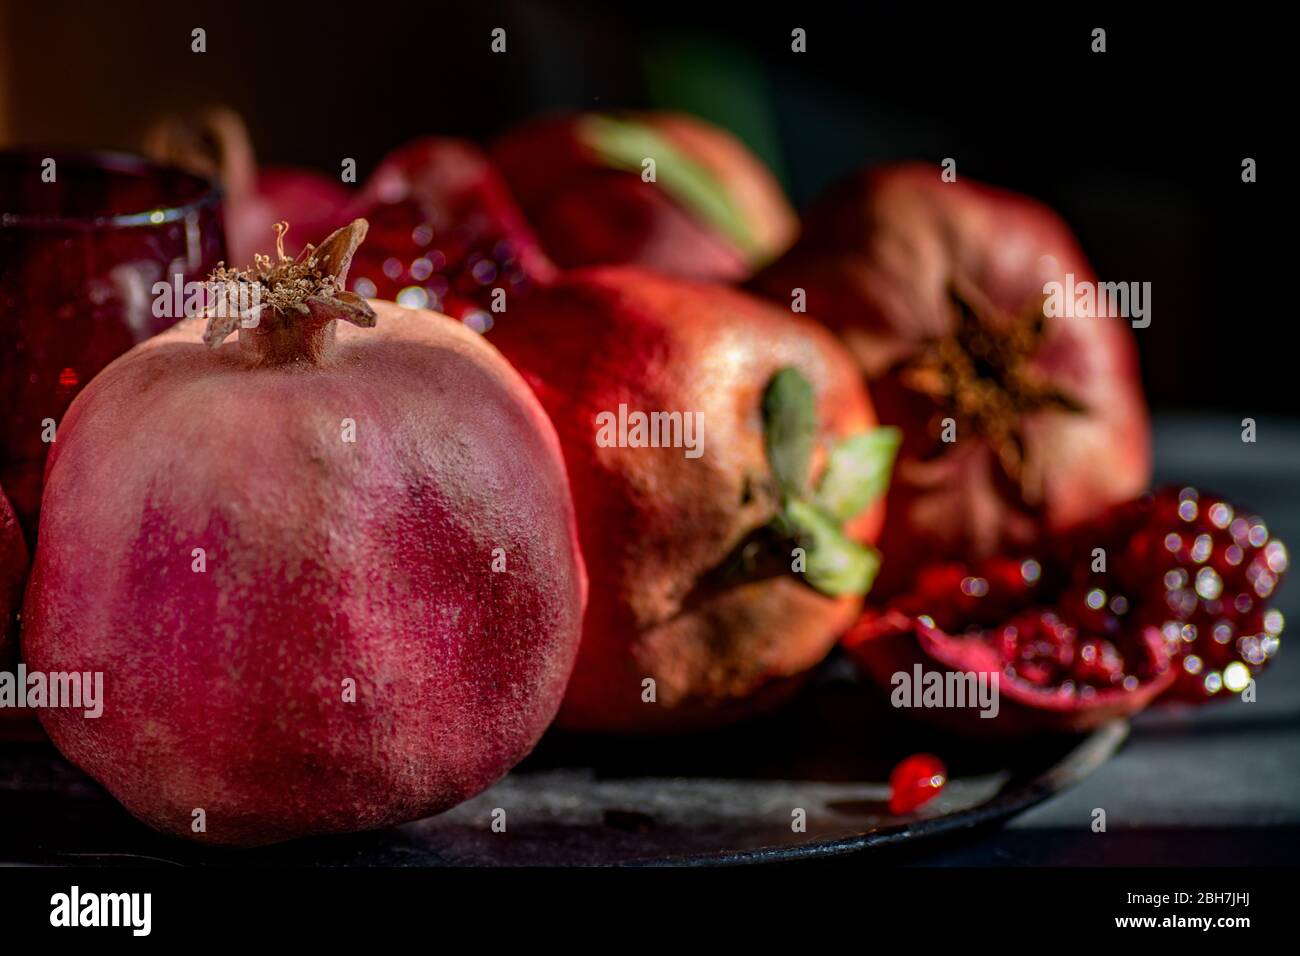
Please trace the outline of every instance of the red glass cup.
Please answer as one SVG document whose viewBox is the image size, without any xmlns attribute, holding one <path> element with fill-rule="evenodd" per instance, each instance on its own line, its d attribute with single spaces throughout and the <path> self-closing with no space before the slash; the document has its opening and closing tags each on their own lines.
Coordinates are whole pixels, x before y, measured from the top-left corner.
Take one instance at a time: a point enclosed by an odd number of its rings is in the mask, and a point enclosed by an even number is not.
<svg viewBox="0 0 1300 956">
<path fill-rule="evenodd" d="M 202 281 L 225 254 L 221 196 L 215 184 L 180 170 L 122 154 L 26 150 L 0 151 L 0 488 L 9 496 L 30 543 L 34 541 L 46 451 L 57 423 L 81 387 L 114 358 L 177 321 L 175 316 L 155 317 L 153 286 L 156 282 Z"/>
</svg>

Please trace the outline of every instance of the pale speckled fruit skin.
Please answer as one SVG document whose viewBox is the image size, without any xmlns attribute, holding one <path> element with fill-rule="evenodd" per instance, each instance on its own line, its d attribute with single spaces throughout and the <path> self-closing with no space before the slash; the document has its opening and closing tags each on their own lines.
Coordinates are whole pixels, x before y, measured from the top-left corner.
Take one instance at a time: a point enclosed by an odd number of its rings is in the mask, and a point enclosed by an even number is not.
<svg viewBox="0 0 1300 956">
<path fill-rule="evenodd" d="M 568 729 L 635 734 L 688 731 L 721 725 L 761 711 L 795 689 L 853 621 L 862 601 L 824 596 L 788 574 L 742 584 L 701 596 L 695 589 L 703 577 L 720 565 L 748 533 L 772 521 L 778 505 L 763 442 L 762 395 L 772 375 L 782 367 L 797 367 L 814 385 L 823 446 L 875 425 L 874 415 L 852 359 L 829 332 L 801 316 L 726 287 L 662 277 L 634 267 L 599 267 L 568 273 L 502 318 L 488 336 L 520 370 L 556 423 L 568 467 L 591 584 L 582 648 L 558 723 Z M 689 460 L 680 448 L 598 447 L 596 416 L 624 404 L 631 410 L 703 412 L 703 456 Z M 850 523 L 846 531 L 858 541 L 872 541 L 883 517 L 879 502 Z M 655 679 L 656 702 L 642 701 L 642 681 Z"/>
<path fill-rule="evenodd" d="M 384 827 L 439 812 L 485 789 L 530 751 L 556 713 L 577 651 L 586 586 L 569 491 L 555 432 L 522 380 L 482 338 L 446 317 L 375 301 L 378 327 L 364 331 L 341 324 L 328 367 L 245 368 L 234 338 L 213 352 L 199 343 L 200 325 L 189 320 L 120 357 L 91 382 L 69 410 L 49 458 L 40 536 L 25 607 L 24 652 L 31 669 L 104 672 L 104 716 L 86 720 L 79 711 L 43 709 L 42 721 L 61 752 L 110 790 L 132 813 L 161 831 L 216 844 L 262 844 L 308 835 Z M 206 573 L 192 571 L 192 549 L 206 548 Z M 345 418 L 356 420 L 356 443 L 340 441 Z M 342 702 L 344 679 L 356 681 L 356 703 Z M 192 832 L 192 812 L 206 811 L 206 833 Z M 492 571 L 493 548 L 505 549 L 506 571 Z"/>
</svg>

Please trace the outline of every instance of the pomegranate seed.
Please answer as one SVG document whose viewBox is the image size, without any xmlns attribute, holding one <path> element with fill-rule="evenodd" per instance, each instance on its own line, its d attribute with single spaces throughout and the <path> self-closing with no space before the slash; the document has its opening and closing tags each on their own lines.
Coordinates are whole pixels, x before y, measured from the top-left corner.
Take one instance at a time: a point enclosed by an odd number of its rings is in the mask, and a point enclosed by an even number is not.
<svg viewBox="0 0 1300 956">
<path fill-rule="evenodd" d="M 946 767 L 940 759 L 932 755 L 923 753 L 909 756 L 895 767 L 890 776 L 890 795 L 889 806 L 892 814 L 901 815 L 912 811 L 929 801 L 939 794 L 947 782 Z"/>
</svg>

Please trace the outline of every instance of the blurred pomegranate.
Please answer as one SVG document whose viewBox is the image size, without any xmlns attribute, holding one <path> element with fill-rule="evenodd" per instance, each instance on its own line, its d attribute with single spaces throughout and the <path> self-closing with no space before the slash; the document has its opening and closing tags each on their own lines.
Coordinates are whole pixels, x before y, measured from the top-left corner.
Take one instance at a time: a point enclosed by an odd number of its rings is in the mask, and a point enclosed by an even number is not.
<svg viewBox="0 0 1300 956">
<path fill-rule="evenodd" d="M 1095 276 L 1066 225 L 1051 210 L 1028 198 L 967 181 L 942 182 L 939 168 L 917 163 L 860 173 L 835 187 L 808 212 L 802 237 L 791 251 L 755 279 L 755 287 L 789 307 L 803 289 L 808 312 L 840 333 L 860 364 L 882 422 L 900 426 L 904 435 L 880 546 L 885 560 L 874 594 L 888 597 L 908 586 L 924 560 L 979 560 L 1007 547 L 1028 546 L 1042 533 L 1076 524 L 1145 489 L 1150 477 L 1149 426 L 1131 331 L 1125 319 L 1093 316 L 1046 317 L 1043 308 L 1045 283 L 1073 274 L 1076 284 L 1093 281 Z"/>
<path fill-rule="evenodd" d="M 498 141 L 491 151 L 515 197 L 553 259 L 564 268 L 598 264 L 636 264 L 676 277 L 741 281 L 788 246 L 797 231 L 797 220 L 773 175 L 739 140 L 720 128 L 683 114 L 653 112 L 612 115 L 589 113 L 544 118 L 523 125 Z M 654 181 L 649 181 L 646 160 L 654 160 Z"/>
<path fill-rule="evenodd" d="M 520 295 L 552 279 L 555 271 L 491 163 L 477 147 L 462 140 L 428 137 L 412 142 L 388 154 L 367 181 L 350 208 L 350 215 L 368 219 L 372 230 L 352 265 L 351 288 L 364 296 L 376 296 L 413 307 L 427 307 L 454 316 L 482 332 Z"/>
</svg>

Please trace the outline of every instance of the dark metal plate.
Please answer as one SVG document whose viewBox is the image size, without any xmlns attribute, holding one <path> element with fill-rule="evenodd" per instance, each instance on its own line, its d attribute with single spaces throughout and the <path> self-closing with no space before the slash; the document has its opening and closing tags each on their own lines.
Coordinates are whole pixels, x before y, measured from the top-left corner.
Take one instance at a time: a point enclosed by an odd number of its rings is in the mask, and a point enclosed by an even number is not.
<svg viewBox="0 0 1300 956">
<path fill-rule="evenodd" d="M 902 718 L 836 664 L 784 710 L 724 732 L 640 741 L 550 734 L 529 759 L 491 790 L 439 816 L 385 831 L 310 840 L 251 850 L 210 849 L 163 837 L 134 820 L 99 787 L 63 760 L 47 742 L 0 743 L 0 863 L 139 865 L 510 865 L 725 864 L 806 859 L 916 844 L 994 825 L 1084 778 L 1118 749 L 1129 731 L 1126 721 L 1112 723 L 1087 736 L 988 746 L 927 732 Z M 949 765 L 950 781 L 943 793 L 912 816 L 894 817 L 887 808 L 889 770 L 902 758 L 917 751 L 936 753 Z M 794 832 L 794 810 L 806 814 L 806 832 Z M 504 810 L 505 831 L 493 831 L 494 810 Z"/>
</svg>

